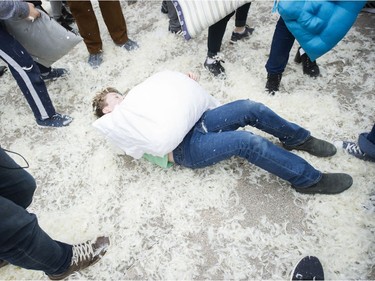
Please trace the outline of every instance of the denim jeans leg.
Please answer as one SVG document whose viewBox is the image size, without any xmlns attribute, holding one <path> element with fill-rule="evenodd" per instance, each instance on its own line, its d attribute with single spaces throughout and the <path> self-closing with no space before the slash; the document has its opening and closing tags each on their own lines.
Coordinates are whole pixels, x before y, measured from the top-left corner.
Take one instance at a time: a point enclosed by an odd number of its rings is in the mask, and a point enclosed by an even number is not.
<svg viewBox="0 0 375 281">
<path fill-rule="evenodd" d="M 56 274 L 64 272 L 70 265 L 72 254 L 72 246 L 67 244 L 56 241 L 50 238 L 39 226 L 35 215 L 29 213 L 23 208 L 17 205 L 4 197 L 0 196 L 0 259 L 5 260 L 12 264 L 28 269 L 43 271 L 48 274 Z"/>
<path fill-rule="evenodd" d="M 271 48 L 268 60 L 265 67 L 266 67 L 267 73 L 272 74 L 278 74 L 283 73 L 288 62 L 289 56 L 290 51 L 294 43 L 295 38 L 291 32 L 290 32 L 285 24 L 284 20 L 280 17 L 276 25 L 271 45 Z"/>
<path fill-rule="evenodd" d="M 286 150 L 277 146 L 264 138 L 255 135 L 247 131 L 237 131 L 238 128 L 250 125 L 269 133 L 277 137 L 281 140 L 290 145 L 302 142 L 309 136 L 309 132 L 297 125 L 289 122 L 283 119 L 267 107 L 262 104 L 247 100 L 239 100 L 208 111 L 204 113 L 201 119 L 178 147 L 181 151 L 174 153 L 176 163 L 182 165 L 192 168 L 200 168 L 208 166 L 229 158 L 233 156 L 238 156 L 246 159 L 250 162 L 281 178 L 290 182 L 293 186 L 302 188 L 310 186 L 316 183 L 321 177 L 321 172 L 314 168 L 302 158 Z"/>
<path fill-rule="evenodd" d="M 190 140 L 190 144 L 188 147 L 188 151 L 183 153 L 187 156 L 184 164 L 189 167 L 194 168 L 200 168 L 212 165 L 226 159 L 236 156 L 244 158 L 253 164 L 289 182 L 295 187 L 303 188 L 311 186 L 320 180 L 321 176 L 321 172 L 317 170 L 308 163 L 302 158 L 282 148 L 259 136 L 253 134 L 247 131 L 233 131 L 211 132 L 205 133 L 197 126 Z"/>
<path fill-rule="evenodd" d="M 72 253 L 72 246 L 53 240 L 39 227 L 36 216 L 27 212 L 25 209 L 31 203 L 33 194 L 35 189 L 35 181 L 31 175 L 21 168 L 0 148 L 0 259 L 5 260 L 13 264 L 24 268 L 36 270 L 41 270 L 49 274 L 64 272 L 70 264 Z"/>
<path fill-rule="evenodd" d="M 202 118 L 203 125 L 207 132 L 214 132 L 234 130 L 249 125 L 268 133 L 278 138 L 282 142 L 287 145 L 292 146 L 301 144 L 308 139 L 310 135 L 309 131 L 295 124 L 284 119 L 278 115 L 269 108 L 263 104 L 249 100 L 236 100 L 238 101 L 231 102 L 206 112 Z"/>
</svg>

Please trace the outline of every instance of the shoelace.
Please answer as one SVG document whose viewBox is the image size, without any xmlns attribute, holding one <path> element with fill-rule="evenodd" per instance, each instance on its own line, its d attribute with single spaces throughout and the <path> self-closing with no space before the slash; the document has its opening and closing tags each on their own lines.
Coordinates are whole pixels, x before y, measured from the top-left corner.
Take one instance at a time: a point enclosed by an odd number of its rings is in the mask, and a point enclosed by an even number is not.
<svg viewBox="0 0 375 281">
<path fill-rule="evenodd" d="M 75 245 L 73 245 L 73 253 L 71 265 L 72 264 L 73 266 L 74 262 L 77 266 L 80 261 L 91 259 L 94 254 L 94 252 L 92 246 L 91 241 L 87 241 L 87 242 L 81 244 Z"/>
<path fill-rule="evenodd" d="M 347 152 L 351 154 L 364 155 L 364 154 L 360 149 L 355 143 L 349 143 L 345 149 Z"/>
<path fill-rule="evenodd" d="M 211 58 L 214 60 L 213 64 L 220 64 L 220 62 L 225 63 L 225 62 L 220 56 L 216 55 Z"/>
</svg>

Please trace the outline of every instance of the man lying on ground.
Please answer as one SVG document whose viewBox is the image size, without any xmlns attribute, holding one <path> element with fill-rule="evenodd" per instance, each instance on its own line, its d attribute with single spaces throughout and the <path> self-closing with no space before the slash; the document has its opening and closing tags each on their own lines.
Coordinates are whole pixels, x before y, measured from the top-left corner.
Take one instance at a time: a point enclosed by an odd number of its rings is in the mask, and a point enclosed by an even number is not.
<svg viewBox="0 0 375 281">
<path fill-rule="evenodd" d="M 93 105 L 96 115 L 100 118 L 92 124 L 129 155 L 137 159 L 143 157 L 150 161 L 163 167 L 170 167 L 173 163 L 193 169 L 206 167 L 235 156 L 244 158 L 251 163 L 289 182 L 296 191 L 303 193 L 337 194 L 349 188 L 354 183 L 350 175 L 342 173 L 324 173 L 316 169 L 306 161 L 288 150 L 302 150 L 318 157 L 330 157 L 336 153 L 336 147 L 330 143 L 311 136 L 309 131 L 284 119 L 263 104 L 249 100 L 238 100 L 221 105 L 196 82 L 196 76 L 190 73 L 187 75 L 172 71 L 163 71 L 153 75 L 135 87 L 124 97 L 116 88 L 107 88 L 94 98 Z M 282 148 L 266 139 L 242 128 L 249 125 L 277 137 L 281 141 Z"/>
</svg>

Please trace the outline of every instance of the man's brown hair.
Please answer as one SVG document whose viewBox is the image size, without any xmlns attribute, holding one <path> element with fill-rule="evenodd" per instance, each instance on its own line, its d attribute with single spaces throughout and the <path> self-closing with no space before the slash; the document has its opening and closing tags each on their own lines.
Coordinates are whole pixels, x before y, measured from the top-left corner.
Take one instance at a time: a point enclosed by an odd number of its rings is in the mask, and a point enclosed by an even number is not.
<svg viewBox="0 0 375 281">
<path fill-rule="evenodd" d="M 107 106 L 105 99 L 108 93 L 117 93 L 121 95 L 122 95 L 122 93 L 116 89 L 112 87 L 108 87 L 98 93 L 96 95 L 93 100 L 92 105 L 94 112 L 97 117 L 101 117 L 104 115 L 103 110 L 105 106 Z"/>
</svg>

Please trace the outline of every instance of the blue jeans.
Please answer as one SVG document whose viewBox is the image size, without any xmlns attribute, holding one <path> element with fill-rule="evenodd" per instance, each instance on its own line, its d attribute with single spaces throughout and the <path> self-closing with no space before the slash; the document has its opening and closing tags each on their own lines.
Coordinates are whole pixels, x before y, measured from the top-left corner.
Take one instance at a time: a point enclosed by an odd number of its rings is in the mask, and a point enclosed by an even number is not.
<svg viewBox="0 0 375 281">
<path fill-rule="evenodd" d="M 191 168 L 200 168 L 212 165 L 223 160 L 236 156 L 244 158 L 250 162 L 279 177 L 290 182 L 294 187 L 303 188 L 308 187 L 318 182 L 321 177 L 321 173 L 300 157 L 272 143 L 266 139 L 247 131 L 236 129 L 250 125 L 277 137 L 284 144 L 292 146 L 301 144 L 309 138 L 310 132 L 299 126 L 283 119 L 263 104 L 247 100 L 238 100 L 208 111 L 203 114 L 201 118 L 173 152 L 174 159 L 177 164 Z"/>
<path fill-rule="evenodd" d="M 283 73 L 288 62 L 290 51 L 292 49 L 295 39 L 294 35 L 289 31 L 283 19 L 280 17 L 276 25 L 271 45 L 271 49 L 270 51 L 269 58 L 265 66 L 267 73 L 272 74 L 278 74 Z"/>
<path fill-rule="evenodd" d="M 52 239 L 39 227 L 36 216 L 26 211 L 26 208 L 30 205 L 36 186 L 35 180 L 32 176 L 13 161 L 1 147 L 0 150 L 0 259 L 23 268 L 43 271 L 48 274 L 58 274 L 64 272 L 70 266 L 72 255 L 72 246 Z"/>
</svg>

